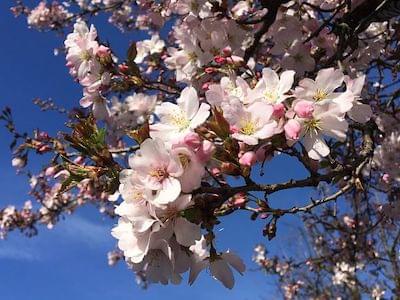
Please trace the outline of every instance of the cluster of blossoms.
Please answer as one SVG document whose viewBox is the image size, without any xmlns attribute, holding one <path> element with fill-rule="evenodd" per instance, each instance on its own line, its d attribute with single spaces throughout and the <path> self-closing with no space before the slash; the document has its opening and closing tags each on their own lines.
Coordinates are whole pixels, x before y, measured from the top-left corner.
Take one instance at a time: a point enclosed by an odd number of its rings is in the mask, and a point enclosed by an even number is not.
<svg viewBox="0 0 400 300">
<path fill-rule="evenodd" d="M 58 3 L 58 2 L 54 1 L 49 5 L 47 5 L 46 1 L 41 1 L 38 6 L 30 11 L 27 18 L 28 25 L 36 28 L 40 30 L 51 28 L 56 28 L 57 26 L 61 26 L 71 18 L 73 14 L 69 12 L 64 5 Z"/>
<path fill-rule="evenodd" d="M 169 68 L 176 71 L 176 81 L 191 82 L 197 77 L 199 70 L 213 62 L 222 63 L 226 60 L 225 56 L 229 56 L 232 61 L 243 61 L 242 57 L 244 53 L 245 46 L 251 37 L 247 31 L 238 26 L 235 21 L 228 19 L 216 19 L 208 17 L 203 19 L 195 17 L 191 14 L 185 17 L 180 25 L 175 27 L 174 33 L 174 37 L 179 48 L 169 47 L 168 50 L 169 57 L 164 61 Z"/>
<path fill-rule="evenodd" d="M 218 144 L 218 140 L 203 140 L 195 131 L 210 118 L 210 105 L 222 109 L 224 118 L 229 125 L 229 135 L 238 142 L 242 151 L 237 159 L 241 165 L 252 166 L 262 154 L 265 145 L 269 143 L 272 137 L 284 133 L 289 145 L 303 138 L 304 145 L 311 159 L 321 159 L 329 154 L 329 147 L 325 144 L 323 135 L 344 141 L 346 136 L 347 124 L 345 113 L 360 122 L 366 122 L 372 113 L 368 106 L 357 102 L 364 82 L 363 77 L 352 80 L 344 76 L 342 72 L 332 69 L 321 70 L 315 80 L 307 79 L 301 80 L 298 87 L 291 91 L 295 75 L 294 71 L 284 71 L 280 77 L 272 69 L 263 69 L 263 75 L 253 88 L 242 78 L 222 78 L 220 84 L 211 84 L 205 94 L 205 99 L 208 103 L 200 102 L 196 90 L 192 87 L 185 88 L 175 103 L 165 102 L 155 107 L 155 113 L 159 121 L 150 126 L 150 137 L 141 144 L 139 150 L 129 158 L 130 169 L 122 171 L 120 177 L 120 192 L 124 200 L 116 209 L 116 213 L 121 216 L 118 226 L 113 230 L 113 234 L 119 241 L 118 245 L 123 252 L 127 260 L 135 270 L 146 269 L 150 281 L 165 283 L 178 281 L 179 274 L 191 268 L 190 283 L 197 274 L 199 265 L 203 268 L 210 263 L 211 273 L 228 287 L 232 287 L 232 274 L 226 266 L 217 271 L 213 266 L 213 262 L 223 263 L 224 255 L 215 254 L 198 258 L 199 246 L 208 247 L 207 239 L 203 237 L 201 242 L 200 225 L 189 221 L 186 213 L 195 205 L 196 191 L 207 178 L 205 168 Z M 338 92 L 345 81 L 347 85 L 343 92 Z M 162 272 L 153 270 L 153 266 L 161 266 Z M 181 247 L 187 247 L 188 251 L 181 252 Z M 240 271 L 243 269 L 227 260 Z M 221 276 L 222 269 L 227 273 Z M 208 250 L 200 247 L 201 252 Z M 228 257 L 233 258 L 231 252 Z"/>
<path fill-rule="evenodd" d="M 110 141 L 112 144 L 117 143 L 127 130 L 135 128 L 145 123 L 147 118 L 149 117 L 148 121 L 152 124 L 153 119 L 151 114 L 153 111 L 157 101 L 157 95 L 148 95 L 141 93 L 137 93 L 126 97 L 123 102 L 114 97 L 111 100 L 111 106 L 109 110 L 108 134 L 112 140 Z"/>
<path fill-rule="evenodd" d="M 400 159 L 399 155 L 400 145 L 400 133 L 397 116 L 392 116 L 385 114 L 383 114 L 378 117 L 377 122 L 379 126 L 381 131 L 385 133 L 382 143 L 375 149 L 374 159 L 374 163 L 375 167 L 379 169 L 382 174 L 382 180 L 386 183 L 392 182 L 395 183 L 400 183 Z"/>
<path fill-rule="evenodd" d="M 4 231 L 31 226 L 35 219 L 52 227 L 61 212 L 70 213 L 78 206 L 88 201 L 97 203 L 102 211 L 120 218 L 111 233 L 118 241 L 118 250 L 109 254 L 109 264 L 113 265 L 123 257 L 140 278 L 157 283 L 180 283 L 183 273 L 189 272 L 189 284 L 193 283 L 202 269 L 206 269 L 229 289 L 235 285 L 232 268 L 242 273 L 246 270 L 242 260 L 230 251 L 218 252 L 213 227 L 219 223 L 219 217 L 241 209 L 252 212 L 252 219 L 261 218 L 268 222 L 262 234 L 275 237 L 277 220 L 287 213 L 310 212 L 312 208 L 336 199 L 347 193 L 353 195 L 358 210 L 364 202 L 361 193 L 377 168 L 390 198 L 399 199 L 393 183 L 399 184 L 398 152 L 400 144 L 397 118 L 391 128 L 380 128 L 383 133 L 376 141 L 374 122 L 381 120 L 372 114 L 390 106 L 368 100 L 377 99 L 384 90 L 383 75 L 387 68 L 396 73 L 399 26 L 389 20 L 369 23 L 363 15 L 367 1 L 310 0 L 306 1 L 212 1 L 174 0 L 168 1 L 134 0 L 79 0 L 70 2 L 82 11 L 71 15 L 64 4 L 40 2 L 38 7 L 28 13 L 28 24 L 39 29 L 61 28 L 75 18 L 77 22 L 65 41 L 67 65 L 71 74 L 83 88 L 82 108 L 91 108 L 88 117 L 83 110 L 79 116 L 82 122 L 75 126 L 65 148 L 55 139 L 28 145 L 39 153 L 56 152 L 54 163 L 37 176 L 31 177 L 32 193 L 42 205 L 36 214 L 28 203 L 21 212 L 10 206 L 0 212 L 0 229 Z M 329 240 L 319 235 L 313 242 L 330 267 L 324 270 L 318 259 L 307 259 L 305 266 L 310 270 L 322 270 L 335 291 L 356 288 L 358 283 L 355 279 L 360 268 L 351 259 L 370 260 L 376 259 L 375 242 L 366 236 L 382 219 L 387 223 L 398 221 L 400 206 L 393 200 L 385 205 L 374 205 L 363 211 L 374 215 L 339 216 L 327 209 L 321 219 L 331 218 L 331 223 L 339 233 Z M 84 18 L 102 12 L 110 13 L 109 21 L 123 30 L 141 29 L 150 37 L 131 44 L 125 61 L 119 63 L 110 48 L 100 43 L 94 26 L 87 27 Z M 277 153 L 293 155 L 310 173 L 308 178 L 269 185 L 259 184 L 251 176 L 257 164 L 263 165 Z M 326 182 L 336 186 L 339 192 L 303 207 L 276 210 L 270 206 L 268 195 L 289 188 L 313 187 Z M 276 275 L 286 279 L 298 267 L 290 262 L 267 258 L 267 249 L 258 245 L 254 259 L 258 265 Z M 285 298 L 292 299 L 310 287 L 309 281 L 298 277 L 282 281 Z M 371 68 L 377 68 L 382 79 L 374 85 L 364 82 L 371 76 Z M 13 165 L 21 170 L 26 164 L 26 152 L 14 157 Z M 233 186 L 229 176 L 236 176 L 245 181 L 245 186 Z M 379 286 L 367 292 L 379 299 L 383 292 Z M 395 100 L 399 96 L 391 93 L 392 114 L 396 114 Z M 126 136 L 133 137 L 138 144 L 128 148 Z M 99 131 L 95 121 L 104 121 L 105 129 Z M 366 246 L 351 257 L 357 244 Z M 23 13 L 24 7 L 20 2 L 14 13 Z M 364 168 L 371 160 L 374 152 L 372 168 Z M 75 191 L 65 193 L 67 184 Z M 261 200 L 256 192 L 266 192 Z M 171 30 L 167 37 L 162 29 Z M 67 147 L 79 153 L 68 153 Z M 381 145 L 374 149 L 377 140 Z"/>
<path fill-rule="evenodd" d="M 318 160 L 329 155 L 329 148 L 324 141 L 324 135 L 344 142 L 348 125 L 345 115 L 360 123 L 366 123 L 371 116 L 372 112 L 369 106 L 359 102 L 361 91 L 363 87 L 365 78 L 363 76 L 353 80 L 345 76 L 341 71 L 330 68 L 319 71 L 314 81 L 308 78 L 300 80 L 299 86 L 292 90 L 295 75 L 294 71 L 283 71 L 280 76 L 271 69 L 266 68 L 262 70 L 262 76 L 252 90 L 243 78 L 223 77 L 220 84 L 211 84 L 205 94 L 208 102 L 212 105 L 221 107 L 229 123 L 233 138 L 251 147 L 262 145 L 262 141 L 284 132 L 289 147 L 299 140 L 302 140 L 310 158 Z M 346 89 L 341 92 L 337 91 L 346 83 Z"/>
<path fill-rule="evenodd" d="M 180 274 L 190 269 L 189 283 L 192 283 L 202 269 L 209 267 L 213 276 L 221 281 L 229 288 L 233 288 L 233 274 L 228 264 L 240 272 L 244 272 L 244 266 L 240 259 L 230 252 L 217 253 L 214 248 L 210 251 L 208 247 L 213 247 L 201 234 L 201 225 L 190 221 L 190 212 L 195 202 L 195 196 L 190 193 L 198 189 L 205 174 L 205 166 L 210 160 L 213 148 L 209 141 L 201 140 L 194 130 L 206 121 L 210 113 L 210 106 L 204 103 L 200 104 L 195 90 L 191 87 L 184 89 L 176 104 L 163 103 L 154 109 L 161 122 L 150 126 L 150 138 L 146 139 L 140 146 L 139 150 L 128 159 L 131 169 L 123 170 L 120 175 L 120 192 L 124 201 L 114 210 L 120 217 L 118 225 L 111 233 L 118 239 L 118 246 L 124 253 L 125 258 L 134 270 L 145 270 L 148 282 L 179 283 L 181 279 Z"/>
<path fill-rule="evenodd" d="M 102 93 L 106 91 L 109 87 L 111 76 L 106 67 L 112 62 L 111 52 L 109 48 L 98 43 L 97 38 L 97 32 L 94 26 L 88 27 L 84 22 L 78 21 L 74 26 L 74 32 L 69 34 L 64 43 L 67 50 L 67 66 L 69 67 L 71 75 L 78 80 L 83 87 L 83 97 L 80 101 L 81 106 L 86 107 L 93 106 L 93 115 L 99 120 L 107 120 L 109 117 L 109 111 Z"/>
</svg>

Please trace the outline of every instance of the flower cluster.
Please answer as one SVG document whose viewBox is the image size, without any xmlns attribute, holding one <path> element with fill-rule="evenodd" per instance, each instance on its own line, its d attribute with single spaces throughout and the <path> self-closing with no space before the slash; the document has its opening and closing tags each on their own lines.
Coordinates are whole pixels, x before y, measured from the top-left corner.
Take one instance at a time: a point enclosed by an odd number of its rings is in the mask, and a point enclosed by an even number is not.
<svg viewBox="0 0 400 300">
<path fill-rule="evenodd" d="M 100 45 L 97 41 L 97 32 L 93 25 L 89 28 L 82 20 L 74 24 L 74 31 L 68 35 L 64 43 L 67 50 L 67 65 L 72 76 L 76 78 L 83 87 L 83 97 L 80 101 L 81 106 L 86 107 L 93 106 L 93 115 L 99 120 L 107 120 L 109 117 L 109 112 L 102 93 L 108 89 L 110 82 L 110 74 L 105 67 L 112 62 L 110 49 L 104 45 Z"/>
<path fill-rule="evenodd" d="M 65 134 L 62 141 L 45 136 L 37 139 L 18 134 L 10 122 L 6 126 L 16 140 L 25 139 L 13 154 L 13 164 L 21 174 L 27 163 L 29 151 L 55 154 L 52 163 L 35 176 L 30 176 L 32 193 L 41 205 L 36 213 L 28 202 L 20 212 L 13 205 L 0 211 L 0 230 L 4 233 L 15 228 L 32 228 L 35 220 L 52 227 L 63 212 L 70 213 L 77 207 L 88 201 L 98 204 L 101 211 L 119 219 L 111 234 L 118 240 L 118 250 L 108 255 L 110 266 L 123 257 L 142 282 L 179 283 L 186 271 L 191 285 L 203 269 L 208 269 L 213 277 L 231 289 L 234 284 L 233 268 L 241 274 L 245 269 L 243 261 L 229 250 L 219 252 L 215 230 L 221 218 L 238 210 L 251 211 L 251 220 L 261 219 L 266 223 L 262 235 L 275 238 L 278 220 L 285 215 L 311 211 L 315 207 L 351 194 L 358 212 L 339 216 L 330 209 L 324 209 L 323 218 L 308 217 L 315 226 L 325 226 L 319 220 L 330 218 L 329 224 L 337 233 L 329 242 L 325 236 L 314 233 L 311 240 L 321 257 L 310 257 L 299 264 L 268 258 L 266 247 L 258 246 L 253 259 L 258 265 L 281 279 L 284 294 L 287 300 L 306 293 L 312 281 L 290 274 L 301 268 L 323 273 L 335 293 L 356 287 L 358 272 L 364 272 L 353 259 L 376 259 L 375 240 L 367 237 L 382 221 L 386 224 L 398 221 L 399 139 L 396 76 L 400 54 L 395 48 L 400 37 L 398 24 L 381 12 L 390 1 L 378 7 L 370 1 L 309 0 L 305 1 L 214 1 L 172 0 L 168 1 L 128 0 L 79 0 L 61 4 L 42 2 L 31 11 L 19 0 L 13 11 L 15 15 L 26 13 L 30 27 L 60 30 L 76 19 L 73 30 L 65 40 L 67 66 L 73 78 L 82 86 L 83 94 L 80 104 L 85 110 L 76 110 L 72 135 Z M 130 43 L 126 57 L 117 58 L 110 45 L 102 44 L 93 25 L 87 27 L 85 19 L 101 13 L 109 14 L 109 22 L 123 30 L 141 29 L 147 37 Z M 256 170 L 263 176 L 264 166 L 276 154 L 294 156 L 309 174 L 303 179 L 267 184 L 253 175 Z M 320 200 L 312 200 L 304 206 L 275 209 L 268 199 L 271 194 L 287 189 L 319 187 L 324 183 L 330 184 L 335 193 L 327 197 L 325 189 Z M 385 192 L 390 201 L 363 207 L 373 188 Z M 378 299 L 383 295 L 378 285 L 364 290 Z M 389 127 L 382 116 L 376 116 L 380 111 L 388 113 L 393 122 Z M 323 291 L 323 297 L 333 298 L 331 291 Z M 391 84 L 384 77 L 390 73 L 394 76 Z M 9 112 L 0 117 L 7 122 Z M 364 12 L 375 11 L 365 19 Z M 130 145 L 131 137 L 137 144 Z M 317 231 L 311 224 L 308 229 Z"/>
<path fill-rule="evenodd" d="M 62 26 L 62 24 L 69 21 L 68 20 L 74 15 L 68 11 L 65 6 L 60 4 L 56 1 L 54 1 L 49 5 L 47 5 L 46 1 L 41 1 L 38 6 L 31 10 L 28 14 L 27 21 L 29 26 L 35 27 L 40 30 L 56 28 L 58 24 L 58 26 Z"/>
<path fill-rule="evenodd" d="M 195 202 L 195 196 L 190 193 L 198 189 L 205 174 L 205 166 L 210 160 L 213 148 L 208 141 L 201 140 L 194 130 L 206 121 L 210 113 L 210 106 L 204 103 L 200 104 L 196 91 L 192 88 L 185 88 L 176 104 L 165 102 L 154 109 L 161 122 L 150 126 L 150 138 L 146 139 L 140 146 L 139 150 L 129 158 L 130 169 L 122 170 L 120 177 L 120 192 L 124 201 L 114 210 L 120 217 L 118 225 L 111 233 L 119 240 L 118 244 L 126 259 L 135 270 L 145 269 L 147 279 L 151 282 L 159 282 L 165 284 L 169 282 L 180 283 L 180 274 L 191 268 L 190 282 L 193 282 L 199 271 L 208 266 L 215 277 L 223 282 L 226 287 L 233 288 L 233 277 L 227 262 L 240 272 L 245 271 L 240 259 L 230 252 L 219 254 L 209 251 L 207 242 L 201 234 L 201 226 L 190 220 L 190 211 Z"/>
<path fill-rule="evenodd" d="M 310 158 L 318 160 L 329 155 L 329 148 L 324 141 L 324 136 L 345 141 L 348 124 L 346 114 L 355 121 L 365 123 L 371 117 L 372 112 L 369 106 L 358 101 L 364 84 L 364 76 L 353 80 L 347 77 L 339 70 L 331 68 L 320 70 L 314 80 L 307 78 L 300 80 L 298 88 L 292 89 L 295 75 L 294 71 L 283 71 L 280 76 L 272 69 L 266 68 L 262 70 L 262 76 L 253 89 L 243 78 L 226 77 L 222 78 L 219 84 L 210 84 L 206 93 L 206 100 L 212 105 L 221 107 L 224 113 L 224 117 L 228 120 L 233 138 L 251 147 L 261 144 L 267 139 L 284 132 L 288 146 L 292 146 L 294 142 L 302 140 Z M 342 89 L 346 82 L 346 90 Z"/>
</svg>

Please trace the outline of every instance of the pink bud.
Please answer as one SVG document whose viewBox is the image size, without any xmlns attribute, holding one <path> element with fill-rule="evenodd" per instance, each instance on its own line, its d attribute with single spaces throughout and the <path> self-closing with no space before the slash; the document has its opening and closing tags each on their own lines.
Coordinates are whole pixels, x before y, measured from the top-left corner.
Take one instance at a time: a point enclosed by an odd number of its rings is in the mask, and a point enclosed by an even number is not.
<svg viewBox="0 0 400 300">
<path fill-rule="evenodd" d="M 231 125 L 230 128 L 230 132 L 231 134 L 239 132 L 239 128 L 237 126 L 233 125 Z"/>
<path fill-rule="evenodd" d="M 103 45 L 100 45 L 97 50 L 96 53 L 96 55 L 103 58 L 109 56 L 110 54 L 110 49 L 107 47 Z"/>
<path fill-rule="evenodd" d="M 287 139 L 295 140 L 299 139 L 299 135 L 301 130 L 301 126 L 299 122 L 293 119 L 290 119 L 284 126 L 285 134 Z"/>
<path fill-rule="evenodd" d="M 211 157 L 215 149 L 215 147 L 213 143 L 207 140 L 204 140 L 201 146 L 198 150 L 197 155 L 198 159 L 202 162 L 204 162 L 208 161 Z"/>
<path fill-rule="evenodd" d="M 236 194 L 232 197 L 231 202 L 230 204 L 235 207 L 243 207 L 246 203 L 247 199 L 246 198 L 246 194 L 242 192 Z"/>
<path fill-rule="evenodd" d="M 244 153 L 239 160 L 239 163 L 242 165 L 246 166 L 250 166 L 254 165 L 257 160 L 256 155 L 256 153 L 252 151 L 247 151 L 249 152 Z"/>
<path fill-rule="evenodd" d="M 221 56 L 216 56 L 215 55 L 214 60 L 217 64 L 224 64 L 226 62 L 226 58 Z"/>
<path fill-rule="evenodd" d="M 219 168 L 215 167 L 211 169 L 211 173 L 215 176 L 219 176 L 221 174 L 221 170 Z"/>
<path fill-rule="evenodd" d="M 124 73 L 128 71 L 129 69 L 129 67 L 128 66 L 124 64 L 120 64 L 119 66 L 118 64 L 118 68 L 120 72 Z"/>
<path fill-rule="evenodd" d="M 47 152 L 51 150 L 51 147 L 47 145 L 43 145 L 41 146 L 37 149 L 38 154 L 39 153 L 43 153 Z"/>
<path fill-rule="evenodd" d="M 74 163 L 79 164 L 83 164 L 85 160 L 86 159 L 82 156 L 78 156 L 74 159 Z"/>
<path fill-rule="evenodd" d="M 310 101 L 302 100 L 298 102 L 297 102 L 294 107 L 294 110 L 299 117 L 304 118 L 312 118 L 312 115 L 314 111 L 314 103 Z"/>
<path fill-rule="evenodd" d="M 205 73 L 210 74 L 214 73 L 215 72 L 215 68 L 211 67 L 207 67 L 206 69 L 205 67 Z"/>
<path fill-rule="evenodd" d="M 210 83 L 207 82 L 203 84 L 202 87 L 203 90 L 206 91 L 209 89 Z"/>
<path fill-rule="evenodd" d="M 273 109 L 274 109 L 273 113 L 273 117 L 277 118 L 278 119 L 284 116 L 285 114 L 285 108 L 284 104 L 281 103 L 273 105 Z"/>
<path fill-rule="evenodd" d="M 190 132 L 184 136 L 183 141 L 186 145 L 196 151 L 201 145 L 201 141 L 200 137 L 197 133 L 193 132 Z"/>
<path fill-rule="evenodd" d="M 390 179 L 390 175 L 386 173 L 384 175 L 383 173 L 382 180 L 383 181 L 386 183 L 389 183 Z"/>
<path fill-rule="evenodd" d="M 232 50 L 230 46 L 228 46 L 224 48 L 223 47 L 222 51 L 224 55 L 224 56 L 229 57 L 227 56 L 231 56 L 232 52 Z"/>
</svg>

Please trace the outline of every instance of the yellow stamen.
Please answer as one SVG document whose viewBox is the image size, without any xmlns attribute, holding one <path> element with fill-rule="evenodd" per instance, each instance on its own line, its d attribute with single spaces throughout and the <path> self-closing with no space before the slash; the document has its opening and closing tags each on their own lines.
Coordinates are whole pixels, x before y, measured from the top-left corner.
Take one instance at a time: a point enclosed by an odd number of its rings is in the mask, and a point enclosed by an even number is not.
<svg viewBox="0 0 400 300">
<path fill-rule="evenodd" d="M 165 168 L 158 168 L 154 169 L 148 174 L 153 177 L 158 181 L 160 182 L 167 177 L 168 177 L 168 174 Z"/>
<path fill-rule="evenodd" d="M 304 126 L 306 133 L 307 133 L 311 135 L 315 134 L 316 136 L 321 129 L 322 129 L 321 125 L 321 121 L 317 119 L 309 119 L 311 120 L 307 120 L 304 122 Z"/>
<path fill-rule="evenodd" d="M 328 93 L 323 90 L 319 89 L 318 89 L 313 97 L 313 99 L 317 102 L 324 100 L 328 95 Z"/>
<path fill-rule="evenodd" d="M 182 131 L 188 128 L 190 124 L 190 121 L 184 116 L 182 112 L 175 112 L 171 117 L 171 123 L 177 127 L 178 127 L 180 131 Z"/>
<path fill-rule="evenodd" d="M 184 169 L 186 169 L 191 162 L 191 160 L 189 156 L 185 154 L 181 153 L 179 153 L 178 156 L 181 163 Z"/>
<path fill-rule="evenodd" d="M 242 123 L 241 127 L 240 132 L 241 133 L 245 135 L 251 135 L 255 133 L 256 131 L 256 124 L 250 120 L 246 120 Z"/>
</svg>

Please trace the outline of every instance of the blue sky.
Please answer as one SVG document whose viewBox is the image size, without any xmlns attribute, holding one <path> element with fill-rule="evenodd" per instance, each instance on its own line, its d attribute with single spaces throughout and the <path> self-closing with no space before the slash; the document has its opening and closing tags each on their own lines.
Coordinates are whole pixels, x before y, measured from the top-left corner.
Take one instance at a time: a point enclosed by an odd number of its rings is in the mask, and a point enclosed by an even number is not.
<svg viewBox="0 0 400 300">
<path fill-rule="evenodd" d="M 275 291 L 274 280 L 257 271 L 247 271 L 244 277 L 236 276 L 237 283 L 231 292 L 203 273 L 191 288 L 184 282 L 179 286 L 162 286 L 152 285 L 146 292 L 136 286 L 133 273 L 129 271 L 123 262 L 111 269 L 107 264 L 106 252 L 114 247 L 115 241 L 110 235 L 110 230 L 116 221 L 106 219 L 91 206 L 82 209 L 72 216 L 68 216 L 52 230 L 41 227 L 38 237 L 26 238 L 17 232 L 11 233 L 6 241 L 0 241 L 0 299 L 13 300 L 94 299 L 98 300 L 119 299 L 181 299 L 189 297 L 193 300 L 200 299 L 231 299 L 236 300 L 281 298 Z M 12 108 L 18 128 L 22 131 L 31 131 L 36 128 L 55 133 L 60 130 L 66 130 L 64 116 L 53 112 L 41 112 L 32 102 L 32 98 L 39 97 L 45 99 L 52 98 L 56 103 L 69 108 L 76 106 L 81 94 L 81 89 L 69 76 L 63 56 L 53 56 L 53 49 L 61 45 L 63 38 L 53 33 L 41 33 L 27 28 L 25 18 L 14 18 L 8 10 L 13 1 L 3 0 L 0 4 L 0 35 L 2 39 L 0 50 L 1 65 L 0 70 L 0 107 L 7 105 Z M 304 243 L 299 236 L 295 220 L 289 217 L 282 220 L 278 229 L 278 238 L 269 243 L 261 234 L 263 221 L 251 222 L 248 214 L 242 212 L 223 219 L 217 242 L 221 250 L 229 248 L 241 255 L 247 264 L 249 270 L 257 267 L 251 261 L 252 249 L 258 243 L 264 243 L 274 253 L 295 253 Z M 10 203 L 20 205 L 29 198 L 27 179 L 23 176 L 16 176 L 15 171 L 11 166 L 11 154 L 8 149 L 11 139 L 4 128 L 0 127 L 0 205 L 4 206 Z M 299 178 L 305 175 L 303 170 L 293 167 L 292 161 L 285 158 L 279 158 L 267 165 L 265 182 L 275 182 L 292 177 Z M 113 27 L 107 24 L 101 18 L 98 30 L 102 40 L 108 40 L 117 54 L 124 54 L 130 40 L 135 40 L 139 37 L 133 33 L 123 34 Z M 288 192 L 283 192 L 271 199 L 273 205 L 288 207 L 302 199 L 306 199 L 311 194 L 307 189 Z M 37 168 L 41 165 L 39 160 L 32 166 Z"/>
</svg>

